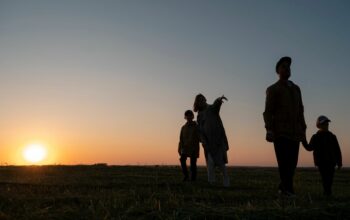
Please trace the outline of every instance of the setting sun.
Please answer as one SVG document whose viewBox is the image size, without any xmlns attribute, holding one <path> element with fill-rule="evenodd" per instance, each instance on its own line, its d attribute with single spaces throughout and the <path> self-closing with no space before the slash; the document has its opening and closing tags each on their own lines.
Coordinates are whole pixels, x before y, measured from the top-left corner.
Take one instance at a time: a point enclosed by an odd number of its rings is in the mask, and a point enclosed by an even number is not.
<svg viewBox="0 0 350 220">
<path fill-rule="evenodd" d="M 38 163 L 42 161 L 46 158 L 47 154 L 47 150 L 43 145 L 39 144 L 33 144 L 26 146 L 24 150 L 23 151 L 23 156 L 26 161 L 33 163 Z"/>
</svg>

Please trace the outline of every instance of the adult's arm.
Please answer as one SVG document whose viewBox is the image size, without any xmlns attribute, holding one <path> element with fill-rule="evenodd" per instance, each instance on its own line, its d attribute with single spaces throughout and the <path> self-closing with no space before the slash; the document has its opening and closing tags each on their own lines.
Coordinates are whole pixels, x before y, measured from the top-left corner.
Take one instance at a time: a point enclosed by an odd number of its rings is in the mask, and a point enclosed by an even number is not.
<svg viewBox="0 0 350 220">
<path fill-rule="evenodd" d="M 265 123 L 265 127 L 268 132 L 273 132 L 273 124 L 275 109 L 276 99 L 275 95 L 276 96 L 273 90 L 274 89 L 268 88 L 266 91 L 265 110 L 263 114 L 264 121 Z"/>
<path fill-rule="evenodd" d="M 220 112 L 221 106 L 222 105 L 224 96 L 217 98 L 214 102 L 212 106 L 213 106 L 214 111 L 218 113 Z"/>
<path fill-rule="evenodd" d="M 178 146 L 178 152 L 180 156 L 181 154 L 181 150 L 183 147 L 183 142 L 184 144 L 183 137 L 183 129 L 181 129 L 180 134 L 180 140 Z"/>
<path fill-rule="evenodd" d="M 342 156 L 340 148 L 339 143 L 336 136 L 334 135 L 335 142 L 335 146 L 336 160 L 338 167 L 342 167 Z"/>
<path fill-rule="evenodd" d="M 308 151 L 312 151 L 316 148 L 317 144 L 317 137 L 314 135 L 313 135 L 310 140 L 309 144 L 307 144 L 306 139 L 303 143 L 304 148 Z"/>
<path fill-rule="evenodd" d="M 306 137 L 306 130 L 307 126 L 305 121 L 304 112 L 304 106 L 303 104 L 301 91 L 299 87 L 297 87 L 298 89 L 300 101 L 299 99 L 299 105 L 300 119 L 300 123 L 304 133 L 304 140 Z"/>
</svg>

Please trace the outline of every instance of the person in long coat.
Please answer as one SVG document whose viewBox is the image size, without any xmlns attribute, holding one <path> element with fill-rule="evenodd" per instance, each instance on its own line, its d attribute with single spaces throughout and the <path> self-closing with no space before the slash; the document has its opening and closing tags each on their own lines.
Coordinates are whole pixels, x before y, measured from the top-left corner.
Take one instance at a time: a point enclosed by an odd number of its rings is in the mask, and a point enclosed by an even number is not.
<svg viewBox="0 0 350 220">
<path fill-rule="evenodd" d="M 208 180 L 211 184 L 215 182 L 215 167 L 219 167 L 223 174 L 224 180 L 224 186 L 228 187 L 230 184 L 229 178 L 227 172 L 226 165 L 228 162 L 227 152 L 229 148 L 227 137 L 225 131 L 220 115 L 220 111 L 223 100 L 227 100 L 227 98 L 223 96 L 216 99 L 212 105 L 208 104 L 207 103 L 206 99 L 202 94 L 198 94 L 195 99 L 194 106 L 194 111 L 198 113 L 197 118 L 197 122 L 199 127 L 200 139 L 203 146 L 207 165 L 208 176 Z"/>
</svg>

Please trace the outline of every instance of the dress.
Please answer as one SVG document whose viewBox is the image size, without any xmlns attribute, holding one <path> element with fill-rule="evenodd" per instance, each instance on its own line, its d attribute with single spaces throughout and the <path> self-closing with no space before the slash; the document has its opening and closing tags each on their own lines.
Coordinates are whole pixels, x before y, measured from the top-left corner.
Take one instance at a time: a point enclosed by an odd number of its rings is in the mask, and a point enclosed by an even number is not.
<svg viewBox="0 0 350 220">
<path fill-rule="evenodd" d="M 227 154 L 229 147 L 228 142 L 223 124 L 219 114 L 222 103 L 219 97 L 212 105 L 207 105 L 205 109 L 198 112 L 197 120 L 199 128 L 200 138 L 204 148 L 205 153 L 207 159 L 207 154 L 210 154 L 216 166 L 221 166 L 228 163 Z"/>
</svg>

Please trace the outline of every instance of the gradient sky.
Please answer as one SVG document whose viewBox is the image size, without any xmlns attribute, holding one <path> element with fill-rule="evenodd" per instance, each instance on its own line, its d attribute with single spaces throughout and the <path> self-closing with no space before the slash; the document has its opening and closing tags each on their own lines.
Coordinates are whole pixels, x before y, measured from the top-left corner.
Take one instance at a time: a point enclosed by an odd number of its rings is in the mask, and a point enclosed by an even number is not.
<svg viewBox="0 0 350 220">
<path fill-rule="evenodd" d="M 184 111 L 192 108 L 195 95 L 202 92 L 210 102 L 224 93 L 229 100 L 222 107 L 221 115 L 230 144 L 229 165 L 276 166 L 276 161 L 272 144 L 265 142 L 265 132 L 262 114 L 264 107 L 266 88 L 278 79 L 274 70 L 275 64 L 280 57 L 287 55 L 293 58 L 291 80 L 301 86 L 308 128 L 307 133 L 309 138 L 316 132 L 315 121 L 320 114 L 327 115 L 332 120 L 330 128 L 337 135 L 343 154 L 344 165 L 350 166 L 350 116 L 349 86 L 350 38 L 350 1 L 308 1 L 246 0 L 242 1 L 168 0 L 154 0 L 92 1 L 82 0 L 32 1 L 0 0 L 0 164 L 26 164 L 21 157 L 22 148 L 27 144 L 39 142 L 48 146 L 49 156 L 45 163 L 68 164 L 105 162 L 111 164 L 178 164 L 177 148 L 180 128 L 185 122 L 183 118 Z M 312 155 L 301 148 L 299 166 L 313 166 Z M 202 150 L 199 164 L 204 164 Z"/>
</svg>

